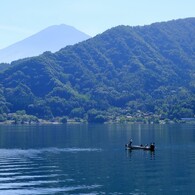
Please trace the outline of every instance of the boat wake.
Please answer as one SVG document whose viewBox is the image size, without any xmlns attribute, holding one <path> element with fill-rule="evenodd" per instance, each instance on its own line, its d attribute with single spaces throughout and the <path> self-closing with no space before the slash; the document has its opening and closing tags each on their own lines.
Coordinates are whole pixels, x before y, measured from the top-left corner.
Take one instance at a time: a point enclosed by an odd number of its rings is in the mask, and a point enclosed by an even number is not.
<svg viewBox="0 0 195 195">
<path fill-rule="evenodd" d="M 69 148 L 64 148 L 50 147 L 52 148 L 48 148 L 32 149 L 21 149 L 17 148 L 11 149 L 0 149 L 0 158 L 8 155 L 12 156 L 33 154 L 38 154 L 47 152 L 50 153 L 58 153 L 65 152 L 70 153 L 87 152 L 100 152 L 103 150 L 99 148 L 75 148 L 77 147 Z"/>
<path fill-rule="evenodd" d="M 89 152 L 93 153 L 102 151 L 101 149 L 95 148 L 61 148 L 51 147 L 53 148 L 29 149 L 0 149 L 0 194 L 9 195 L 41 195 L 46 194 L 50 195 L 57 194 L 65 194 L 69 193 L 74 194 L 92 194 L 100 189 L 102 187 L 97 183 L 87 181 L 85 177 L 81 173 L 84 168 L 85 168 L 85 164 L 78 163 L 77 158 L 78 154 L 84 153 L 86 158 Z"/>
</svg>

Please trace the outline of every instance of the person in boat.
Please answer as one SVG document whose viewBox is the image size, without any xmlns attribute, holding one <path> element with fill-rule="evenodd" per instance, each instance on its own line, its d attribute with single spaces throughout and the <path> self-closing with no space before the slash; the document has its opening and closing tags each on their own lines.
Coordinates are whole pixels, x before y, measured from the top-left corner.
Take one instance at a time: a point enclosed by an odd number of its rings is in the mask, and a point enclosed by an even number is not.
<svg viewBox="0 0 195 195">
<path fill-rule="evenodd" d="M 131 147 L 132 146 L 132 142 L 133 142 L 131 138 L 128 145 L 128 147 Z"/>
<path fill-rule="evenodd" d="M 150 144 L 150 148 L 153 152 L 155 148 L 155 143 L 151 143 L 153 144 Z"/>
</svg>

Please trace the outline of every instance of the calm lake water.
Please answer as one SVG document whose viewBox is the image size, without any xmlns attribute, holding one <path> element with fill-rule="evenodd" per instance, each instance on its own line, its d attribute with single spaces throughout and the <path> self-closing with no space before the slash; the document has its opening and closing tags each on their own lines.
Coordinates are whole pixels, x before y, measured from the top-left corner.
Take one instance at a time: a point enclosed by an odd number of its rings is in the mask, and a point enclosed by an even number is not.
<svg viewBox="0 0 195 195">
<path fill-rule="evenodd" d="M 89 194 L 111 194 L 115 195 L 122 194 L 133 194 L 137 195 L 154 194 L 195 194 L 195 125 L 123 125 L 119 124 L 103 125 L 51 125 L 29 126 L 8 126 L 4 125 L 0 126 L 0 194 L 5 195 L 27 195 L 80 194 L 84 195 Z M 156 143 L 156 152 L 144 151 L 126 151 L 123 146 L 128 142 L 131 137 L 134 144 L 144 144 L 152 142 Z"/>
</svg>

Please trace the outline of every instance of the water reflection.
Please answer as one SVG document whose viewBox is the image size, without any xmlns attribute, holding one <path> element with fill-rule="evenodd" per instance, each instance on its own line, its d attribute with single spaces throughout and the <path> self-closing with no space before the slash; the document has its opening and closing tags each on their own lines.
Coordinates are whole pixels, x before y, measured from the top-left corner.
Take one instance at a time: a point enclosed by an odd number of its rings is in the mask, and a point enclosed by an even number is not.
<svg viewBox="0 0 195 195">
<path fill-rule="evenodd" d="M 144 160 L 148 159 L 153 160 L 155 160 L 155 151 L 151 151 L 135 150 L 125 150 L 126 152 L 127 157 L 131 159 L 134 158 L 134 160 L 137 159 Z"/>
</svg>

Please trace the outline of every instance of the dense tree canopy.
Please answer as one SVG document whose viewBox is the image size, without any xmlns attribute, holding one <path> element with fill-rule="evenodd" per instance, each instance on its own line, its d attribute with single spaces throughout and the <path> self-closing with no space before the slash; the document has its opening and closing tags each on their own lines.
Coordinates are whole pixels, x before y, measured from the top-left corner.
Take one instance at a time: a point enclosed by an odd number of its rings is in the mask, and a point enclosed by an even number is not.
<svg viewBox="0 0 195 195">
<path fill-rule="evenodd" d="M 49 118 L 63 116 L 85 118 L 89 121 L 94 121 L 101 122 L 105 121 L 110 117 L 116 116 L 120 113 L 134 115 L 139 112 L 156 114 L 162 118 L 179 119 L 185 117 L 193 117 L 195 113 L 195 33 L 195 18 L 186 19 L 154 24 L 147 26 L 138 27 L 120 26 L 113 28 L 93 38 L 75 45 L 66 47 L 55 53 L 46 52 L 37 57 L 23 59 L 13 62 L 5 71 L 5 64 L 2 65 L 4 71 L 0 75 L 0 114 L 21 110 L 25 110 L 27 114 L 33 115 L 43 118 Z"/>
</svg>

